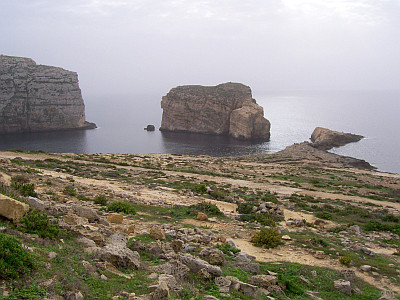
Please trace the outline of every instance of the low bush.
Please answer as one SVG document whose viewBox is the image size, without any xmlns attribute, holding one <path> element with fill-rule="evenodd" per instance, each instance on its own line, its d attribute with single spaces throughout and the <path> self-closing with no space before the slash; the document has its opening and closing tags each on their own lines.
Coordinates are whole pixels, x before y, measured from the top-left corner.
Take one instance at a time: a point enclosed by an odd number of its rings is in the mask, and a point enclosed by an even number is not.
<svg viewBox="0 0 400 300">
<path fill-rule="evenodd" d="M 76 196 L 76 192 L 75 188 L 71 185 L 69 185 L 65 187 L 63 191 L 64 194 L 70 196 Z"/>
<path fill-rule="evenodd" d="M 103 194 L 96 196 L 93 201 L 94 201 L 94 203 L 105 206 L 106 205 L 107 205 L 108 200 L 106 196 Z"/>
<path fill-rule="evenodd" d="M 18 175 L 11 178 L 11 187 L 15 190 L 21 195 L 24 196 L 28 196 L 37 197 L 38 195 L 35 191 L 35 187 L 33 183 L 29 183 L 29 178 L 26 176 L 22 175 Z"/>
<path fill-rule="evenodd" d="M 326 220 L 332 220 L 333 217 L 331 213 L 323 211 L 324 212 L 318 212 L 314 215 L 318 218 Z"/>
<path fill-rule="evenodd" d="M 222 243 L 214 246 L 214 248 L 216 248 L 220 250 L 225 254 L 229 256 L 232 256 L 230 255 L 235 254 L 241 252 L 240 250 L 233 247 L 230 244 L 226 243 Z"/>
<path fill-rule="evenodd" d="M 119 213 L 123 212 L 122 213 L 134 215 L 136 214 L 136 210 L 133 204 L 129 202 L 125 201 L 117 201 L 112 203 L 107 207 L 107 211 L 110 211 Z"/>
<path fill-rule="evenodd" d="M 27 250 L 23 248 L 18 240 L 14 237 L 6 234 L 0 233 L 0 279 L 13 279 L 17 278 L 21 275 L 30 273 L 34 266 L 34 260 L 31 254 Z"/>
<path fill-rule="evenodd" d="M 205 201 L 200 203 L 193 205 L 191 205 L 190 208 L 194 213 L 197 211 L 199 211 L 207 214 L 208 215 L 212 215 L 217 216 L 224 215 L 216 205 Z"/>
<path fill-rule="evenodd" d="M 277 229 L 273 229 L 267 228 L 266 229 L 262 229 L 254 235 L 254 236 L 251 240 L 251 241 L 255 246 L 262 247 L 269 249 L 270 248 L 274 248 L 281 244 L 282 244 L 281 236 Z"/>
<path fill-rule="evenodd" d="M 352 260 L 351 257 L 347 256 L 342 256 L 341 258 L 340 256 L 339 262 L 344 265 L 348 267 L 350 266 Z"/>
<path fill-rule="evenodd" d="M 57 224 L 52 224 L 46 213 L 36 210 L 30 210 L 27 215 L 20 219 L 20 223 L 24 225 L 24 227 L 19 227 L 18 229 L 24 232 L 36 234 L 43 238 L 47 238 L 54 239 L 58 238 L 61 234 L 61 230 Z"/>
</svg>

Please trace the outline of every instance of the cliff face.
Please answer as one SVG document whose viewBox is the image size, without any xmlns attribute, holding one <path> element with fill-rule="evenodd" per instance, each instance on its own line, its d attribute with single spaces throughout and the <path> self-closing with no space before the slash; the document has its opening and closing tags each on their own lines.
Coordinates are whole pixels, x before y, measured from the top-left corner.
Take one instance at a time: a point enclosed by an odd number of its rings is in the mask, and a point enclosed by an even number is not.
<svg viewBox="0 0 400 300">
<path fill-rule="evenodd" d="M 96 126 L 91 123 L 85 122 L 85 108 L 78 82 L 78 78 L 77 73 L 55 67 L 39 65 L 37 65 L 32 59 L 6 56 L 0 55 L 0 133 L 9 133 L 43 131 L 82 128 L 92 128 Z"/>
<path fill-rule="evenodd" d="M 256 104 L 249 87 L 239 83 L 226 83 L 211 87 L 201 86 L 181 86 L 171 89 L 167 95 L 162 98 L 161 105 L 163 111 L 162 122 L 160 130 L 165 131 L 182 131 L 200 133 L 224 135 L 230 135 L 236 138 L 243 139 L 269 139 L 270 135 L 270 123 L 263 115 L 263 108 Z"/>
</svg>

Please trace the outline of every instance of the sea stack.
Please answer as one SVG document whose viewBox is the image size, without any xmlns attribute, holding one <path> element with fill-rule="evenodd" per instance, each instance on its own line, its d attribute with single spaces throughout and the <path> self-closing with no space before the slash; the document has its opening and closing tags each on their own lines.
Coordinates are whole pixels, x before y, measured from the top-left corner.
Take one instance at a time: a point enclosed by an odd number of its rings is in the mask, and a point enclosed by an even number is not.
<svg viewBox="0 0 400 300">
<path fill-rule="evenodd" d="M 163 110 L 162 121 L 160 129 L 162 131 L 190 132 L 207 134 L 228 135 L 238 139 L 249 140 L 269 140 L 270 136 L 270 122 L 264 117 L 263 108 L 256 103 L 255 99 L 252 98 L 252 93 L 250 87 L 242 84 L 229 82 L 215 86 L 205 86 L 195 85 L 179 86 L 170 90 L 166 96 L 162 97 L 161 106 Z"/>
<path fill-rule="evenodd" d="M 78 82 L 78 74 L 61 68 L 49 66 L 38 65 L 30 58 L 15 57 L 0 55 L 0 134 L 11 133 L 46 131 L 73 129 L 83 129 L 96 128 L 96 124 L 86 122 L 85 117 L 85 108 Z"/>
<path fill-rule="evenodd" d="M 313 132 L 311 136 L 312 146 L 319 149 L 324 150 L 328 150 L 334 147 L 338 147 L 343 146 L 349 143 L 356 142 L 360 141 L 363 137 L 363 136 L 350 133 L 346 133 L 335 131 L 325 128 L 320 127 L 316 127 Z"/>
</svg>

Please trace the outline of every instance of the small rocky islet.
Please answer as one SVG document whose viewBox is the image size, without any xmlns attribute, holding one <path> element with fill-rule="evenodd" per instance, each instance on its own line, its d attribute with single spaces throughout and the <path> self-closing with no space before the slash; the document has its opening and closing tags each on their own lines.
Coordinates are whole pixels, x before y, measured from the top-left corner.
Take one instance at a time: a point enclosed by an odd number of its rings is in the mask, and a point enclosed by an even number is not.
<svg viewBox="0 0 400 300">
<path fill-rule="evenodd" d="M 317 127 L 311 137 L 311 141 L 293 145 L 275 154 L 234 157 L 219 157 L 160 154 L 76 154 L 14 151 L 0 152 L 0 299 L 140 299 L 145 300 L 182 299 L 397 299 L 400 293 L 400 175 L 378 172 L 368 162 L 327 152 L 331 148 L 362 138 Z M 270 124 L 263 116 L 263 111 L 252 98 L 250 88 L 235 82 L 214 87 L 184 86 L 172 89 L 162 100 L 163 118 L 161 130 L 192 131 L 209 134 L 225 134 L 242 139 L 268 139 Z M 32 74 L 38 74 L 34 62 L 17 59 L 18 64 L 25 63 L 30 71 L 29 76 L 19 72 L 12 80 L 3 73 L 2 96 L 18 100 L 24 97 L 11 88 L 10 81 L 30 86 Z M 58 86 L 79 96 L 72 106 L 78 127 L 84 123 L 84 112 L 75 74 L 66 73 L 70 81 L 56 79 Z M 51 66 L 45 73 L 55 73 Z M 17 131 L 29 127 L 13 127 Z"/>
</svg>

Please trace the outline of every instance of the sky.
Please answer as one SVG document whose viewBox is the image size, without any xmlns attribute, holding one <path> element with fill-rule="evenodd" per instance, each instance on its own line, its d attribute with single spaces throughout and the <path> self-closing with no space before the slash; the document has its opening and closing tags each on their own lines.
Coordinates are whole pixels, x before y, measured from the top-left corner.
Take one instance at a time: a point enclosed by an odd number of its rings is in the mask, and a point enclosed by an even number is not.
<svg viewBox="0 0 400 300">
<path fill-rule="evenodd" d="M 186 0 L 0 0 L 0 54 L 33 58 L 38 64 L 53 65 L 78 72 L 83 95 L 123 95 L 155 93 L 162 95 L 175 86 L 187 84 L 214 85 L 228 81 L 241 82 L 251 87 L 254 92 L 313 90 L 400 90 L 400 0 Z"/>
</svg>

